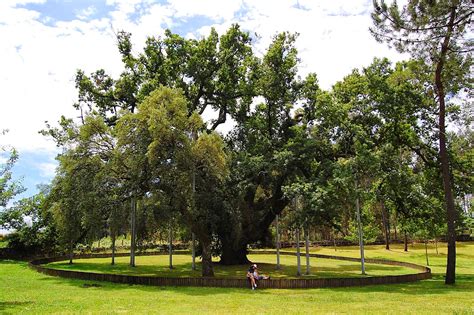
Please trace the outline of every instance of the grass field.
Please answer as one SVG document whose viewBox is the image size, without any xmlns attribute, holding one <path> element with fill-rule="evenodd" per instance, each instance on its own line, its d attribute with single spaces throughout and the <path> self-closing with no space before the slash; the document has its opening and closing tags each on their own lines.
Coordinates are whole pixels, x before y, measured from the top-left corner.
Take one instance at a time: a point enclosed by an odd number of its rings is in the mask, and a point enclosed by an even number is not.
<svg viewBox="0 0 474 315">
<path fill-rule="evenodd" d="M 136 256 L 136 267 L 129 267 L 129 257 L 120 257 L 116 258 L 116 264 L 112 266 L 110 258 L 83 259 L 75 260 L 73 265 L 68 264 L 68 261 L 58 262 L 48 264 L 48 267 L 57 269 L 83 271 L 98 273 L 109 273 L 133 275 L 158 276 L 171 277 L 201 277 L 201 267 L 199 262 L 197 265 L 197 271 L 192 271 L 191 258 L 189 254 L 186 255 L 173 255 L 173 269 L 169 270 L 169 259 L 168 255 L 153 256 Z M 324 259 L 310 258 L 310 265 L 314 266 L 310 269 L 310 275 L 303 276 L 300 278 L 346 277 L 361 277 L 360 267 L 360 263 L 355 262 Z M 281 263 L 281 270 L 276 270 L 276 255 L 257 254 L 248 256 L 251 261 L 258 264 L 260 273 L 265 274 L 269 274 L 274 278 L 296 278 L 297 268 L 296 261 L 296 257 L 281 255 L 280 259 Z M 367 276 L 382 275 L 394 275 L 414 273 L 418 272 L 411 269 L 403 267 L 373 264 L 366 264 L 366 270 Z M 226 266 L 215 264 L 214 269 L 216 277 L 235 278 L 244 278 L 248 265 Z M 301 261 L 302 265 L 302 273 L 306 272 L 305 257 L 303 256 Z"/>
<path fill-rule="evenodd" d="M 446 286 L 442 275 L 445 271 L 446 247 L 441 247 L 438 255 L 434 254 L 434 249 L 430 247 L 430 262 L 434 275 L 433 279 L 415 283 L 394 285 L 325 289 L 285 290 L 272 289 L 251 291 L 247 289 L 155 287 L 92 282 L 51 277 L 40 274 L 28 268 L 26 263 L 13 261 L 0 261 L 0 313 L 144 313 L 185 314 L 189 313 L 236 314 L 250 313 L 259 314 L 304 314 L 327 313 L 366 314 L 474 314 L 474 243 L 458 244 L 457 269 L 457 283 L 453 286 Z M 408 253 L 403 252 L 400 246 L 396 246 L 390 251 L 386 251 L 380 246 L 367 246 L 366 257 L 391 259 L 425 264 L 424 248 L 421 244 L 410 248 Z M 351 248 L 338 248 L 337 255 L 346 256 L 358 256 L 358 250 L 355 246 Z M 330 248 L 313 250 L 318 253 L 335 254 L 334 250 Z M 323 261 L 316 260 L 314 268 Z"/>
</svg>

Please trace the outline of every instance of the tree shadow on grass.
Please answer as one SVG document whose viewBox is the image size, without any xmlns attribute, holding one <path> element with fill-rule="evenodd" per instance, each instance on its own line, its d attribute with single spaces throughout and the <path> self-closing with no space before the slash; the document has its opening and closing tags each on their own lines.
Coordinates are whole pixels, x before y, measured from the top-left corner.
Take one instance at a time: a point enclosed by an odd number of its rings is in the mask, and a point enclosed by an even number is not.
<svg viewBox="0 0 474 315">
<path fill-rule="evenodd" d="M 193 272 L 191 262 L 182 262 L 174 265 L 174 269 L 170 270 L 169 267 L 163 264 L 146 264 L 142 265 L 138 264 L 137 267 L 130 267 L 126 262 L 119 262 L 112 266 L 109 262 L 95 261 L 89 261 L 84 259 L 76 261 L 72 266 L 66 262 L 57 262 L 46 266 L 49 268 L 85 272 L 126 275 L 176 278 L 189 277 L 198 278 L 202 276 L 200 269 L 201 264 L 197 262 L 197 270 Z M 298 278 L 307 279 L 330 278 L 365 277 L 360 274 L 360 264 L 355 262 L 332 260 L 331 266 L 326 264 L 321 265 L 316 261 L 312 261 L 311 275 L 305 275 Z M 271 263 L 257 262 L 261 274 L 268 274 L 273 278 L 285 278 L 296 279 L 297 269 L 296 265 L 281 264 L 281 270 L 276 270 L 276 265 Z M 369 276 L 392 275 L 410 274 L 416 272 L 411 269 L 399 266 L 374 264 L 367 264 L 366 269 Z M 244 278 L 249 265 L 243 265 L 225 266 L 215 263 L 214 273 L 217 278 L 233 278 L 235 279 Z"/>
<path fill-rule="evenodd" d="M 260 295 L 275 294 L 275 291 L 280 289 L 261 289 L 253 291 L 248 288 L 224 288 L 200 287 L 152 286 L 121 284 L 109 282 L 93 281 L 55 277 L 38 274 L 27 267 L 26 263 L 15 261 L 0 261 L 0 264 L 18 264 L 27 271 L 36 274 L 35 281 L 43 281 L 55 285 L 68 285 L 76 287 L 82 290 L 96 290 L 98 295 L 102 290 L 113 291 L 131 289 L 144 292 L 157 293 L 164 290 L 181 294 L 192 296 L 208 296 L 222 294 L 237 294 L 245 298 L 254 296 L 256 294 Z M 442 274 L 434 274 L 432 279 L 414 283 L 386 285 L 378 285 L 359 287 L 331 288 L 309 289 L 289 289 L 286 291 L 294 291 L 314 293 L 321 290 L 328 290 L 336 292 L 357 293 L 386 292 L 413 295 L 440 295 L 455 292 L 470 293 L 474 292 L 474 274 L 456 274 L 457 284 L 453 286 L 444 285 L 444 278 Z M 11 308 L 21 305 L 20 302 L 8 301 L 0 305 L 0 312 L 4 309 Z M 272 265 L 258 264 L 263 268 L 270 268 Z M 386 266 L 375 265 L 383 268 Z M 347 268 L 347 266 L 341 266 L 341 268 Z"/>
<path fill-rule="evenodd" d="M 354 293 L 394 293 L 410 295 L 427 295 L 431 296 L 448 294 L 453 292 L 470 293 L 474 292 L 474 275 L 470 274 L 459 274 L 457 277 L 457 284 L 452 286 L 444 284 L 444 277 L 441 275 L 434 275 L 433 279 L 410 283 L 383 285 L 378 285 L 355 287 L 333 288 L 297 289 L 286 289 L 290 291 L 309 292 L 313 291 L 326 290 L 337 292 Z M 108 282 L 79 280 L 45 276 L 38 279 L 59 285 L 69 285 L 78 287 L 84 290 L 97 290 L 98 294 L 102 290 L 112 291 L 128 289 L 138 290 L 143 292 L 158 293 L 162 291 L 175 292 L 181 294 L 192 296 L 206 296 L 224 294 L 237 294 L 251 297 L 255 294 L 261 295 L 274 294 L 276 289 L 261 289 L 253 291 L 248 288 L 225 288 L 203 287 L 154 286 L 139 285 L 121 284 Z"/>
<path fill-rule="evenodd" d="M 9 301 L 3 302 L 5 301 L 0 301 L 0 312 L 3 314 L 13 314 L 15 310 L 15 309 L 22 308 L 33 303 L 34 302 L 28 301 Z"/>
<path fill-rule="evenodd" d="M 372 293 L 385 292 L 403 294 L 414 296 L 419 295 L 441 295 L 455 292 L 468 293 L 472 294 L 474 291 L 474 275 L 470 274 L 458 274 L 456 277 L 457 281 L 455 285 L 444 285 L 444 275 L 434 275 L 432 279 L 424 280 L 416 282 L 398 284 L 366 286 L 345 288 L 340 288 L 328 289 L 337 292 L 345 291 L 343 292 Z"/>
</svg>

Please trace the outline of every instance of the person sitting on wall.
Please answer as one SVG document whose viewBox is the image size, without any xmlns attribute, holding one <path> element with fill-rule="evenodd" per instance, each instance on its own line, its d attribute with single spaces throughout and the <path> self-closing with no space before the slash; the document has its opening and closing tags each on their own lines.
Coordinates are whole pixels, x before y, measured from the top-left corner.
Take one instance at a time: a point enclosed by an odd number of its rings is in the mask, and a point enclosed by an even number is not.
<svg viewBox="0 0 474 315">
<path fill-rule="evenodd" d="M 255 267 L 253 267 L 257 265 L 254 265 L 254 264 L 250 266 L 247 272 L 247 275 L 246 275 L 251 285 L 251 289 L 254 290 L 256 287 L 256 282 L 254 276 Z"/>
<path fill-rule="evenodd" d="M 265 280 L 271 278 L 268 276 L 260 275 L 258 272 L 258 268 L 256 264 L 252 264 L 248 270 L 247 273 L 247 278 L 249 279 L 251 286 L 251 287 L 253 291 L 256 287 L 257 289 L 257 281 L 260 280 Z"/>
</svg>

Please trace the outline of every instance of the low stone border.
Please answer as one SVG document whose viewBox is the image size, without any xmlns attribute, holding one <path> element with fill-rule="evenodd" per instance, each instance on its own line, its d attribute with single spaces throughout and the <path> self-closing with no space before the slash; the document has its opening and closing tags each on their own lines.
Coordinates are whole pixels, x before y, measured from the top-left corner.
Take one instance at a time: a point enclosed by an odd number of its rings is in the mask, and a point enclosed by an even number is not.
<svg viewBox="0 0 474 315">
<path fill-rule="evenodd" d="M 41 273 L 52 276 L 93 281 L 107 281 L 117 283 L 162 286 L 187 286 L 210 287 L 224 287 L 249 288 L 248 280 L 243 275 L 242 279 L 205 277 L 195 278 L 177 278 L 108 274 L 103 274 L 87 272 L 63 270 L 54 269 L 43 266 L 45 264 L 70 259 L 65 256 L 58 257 L 46 258 L 34 260 L 29 263 L 30 267 Z M 420 271 L 419 273 L 402 275 L 384 276 L 378 276 L 358 278 L 331 278 L 309 279 L 275 279 L 263 280 L 259 282 L 259 288 L 280 288 L 284 289 L 307 288 L 344 287 L 402 283 L 419 281 L 431 278 L 431 272 L 430 268 L 410 263 L 378 259 L 365 259 L 365 263 L 392 265 L 407 267 Z M 360 262 L 360 259 L 356 258 L 315 254 L 310 254 L 310 257 Z M 74 259 L 98 258 L 110 258 L 112 254 L 84 254 L 75 256 Z M 275 254 L 275 251 L 256 251 L 251 254 Z M 160 251 L 153 253 L 144 253 L 144 255 L 168 255 Z M 281 255 L 289 255 L 296 256 L 295 252 L 280 252 Z M 129 256 L 129 253 L 117 253 L 115 257 L 125 256 Z"/>
</svg>

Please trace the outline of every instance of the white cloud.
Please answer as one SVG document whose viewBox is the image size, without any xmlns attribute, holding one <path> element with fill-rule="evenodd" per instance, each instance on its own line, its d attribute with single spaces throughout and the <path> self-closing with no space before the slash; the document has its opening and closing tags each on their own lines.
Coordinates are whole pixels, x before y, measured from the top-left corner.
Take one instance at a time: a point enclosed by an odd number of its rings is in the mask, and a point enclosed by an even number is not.
<svg viewBox="0 0 474 315">
<path fill-rule="evenodd" d="M 52 179 L 55 175 L 57 164 L 58 163 L 48 162 L 44 162 L 42 163 L 38 163 L 37 166 L 40 172 L 40 176 L 46 179 Z"/>
<path fill-rule="evenodd" d="M 235 13 L 241 8 L 242 2 L 241 0 L 202 0 L 198 1 L 192 0 L 168 0 L 169 5 L 176 11 L 176 17 L 204 16 L 214 19 L 219 19 L 228 20 L 233 18 Z"/>
<path fill-rule="evenodd" d="M 202 27 L 191 32 L 185 36 L 198 38 L 209 34 L 210 27 L 214 26 L 222 35 L 232 23 L 240 23 L 244 29 L 257 34 L 262 38 L 255 43 L 255 49 L 262 54 L 278 31 L 300 32 L 297 42 L 301 60 L 300 73 L 316 72 L 323 87 L 328 88 L 354 68 L 368 65 L 374 56 L 387 56 L 394 60 L 401 59 L 400 55 L 375 42 L 369 33 L 371 0 L 279 0 L 202 0 L 170 0 L 162 5 L 149 0 L 107 0 L 107 4 L 114 7 L 107 17 L 85 21 L 79 19 L 72 21 L 59 21 L 52 25 L 46 25 L 38 12 L 16 7 L 18 4 L 46 2 L 43 0 L 0 0 L 0 56 L 0 127 L 11 129 L 7 136 L 0 137 L 0 143 L 11 143 L 21 151 L 34 151 L 41 150 L 57 152 L 53 142 L 36 133 L 45 127 L 44 121 L 56 122 L 62 114 L 71 117 L 78 116 L 72 107 L 77 95 L 74 79 L 76 69 L 82 69 L 87 73 L 102 68 L 115 77 L 119 75 L 122 68 L 114 33 L 120 30 L 131 32 L 135 51 L 142 50 L 146 37 L 161 35 L 166 27 L 174 28 L 190 18 L 203 16 L 213 20 L 215 24 Z M 94 7 L 89 7 L 79 16 L 86 17 L 94 13 Z"/>
<path fill-rule="evenodd" d="M 82 19 L 80 20 L 88 19 L 89 17 L 97 12 L 97 10 L 95 6 L 92 5 L 86 8 L 81 10 L 76 14 L 77 18 Z"/>
<path fill-rule="evenodd" d="M 301 0 L 284 0 L 280 1 L 264 0 L 255 1 L 244 0 L 243 6 L 246 10 L 246 14 L 237 18 L 212 25 L 222 34 L 231 24 L 237 22 L 245 29 L 261 37 L 254 45 L 257 52 L 263 54 L 270 44 L 273 36 L 279 32 L 288 31 L 299 34 L 296 44 L 301 61 L 299 73 L 303 76 L 310 72 L 316 72 L 323 88 L 328 88 L 337 81 L 340 80 L 354 68 L 358 68 L 368 65 L 374 57 L 387 57 L 396 61 L 402 59 L 401 55 L 376 42 L 371 36 L 368 29 L 371 24 L 370 13 L 372 1 L 368 0 L 325 0 L 321 1 Z M 208 34 L 211 26 L 205 26 L 196 31 L 198 37 Z"/>
</svg>

